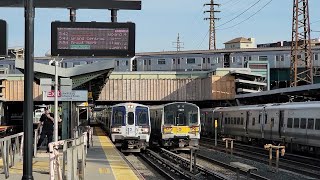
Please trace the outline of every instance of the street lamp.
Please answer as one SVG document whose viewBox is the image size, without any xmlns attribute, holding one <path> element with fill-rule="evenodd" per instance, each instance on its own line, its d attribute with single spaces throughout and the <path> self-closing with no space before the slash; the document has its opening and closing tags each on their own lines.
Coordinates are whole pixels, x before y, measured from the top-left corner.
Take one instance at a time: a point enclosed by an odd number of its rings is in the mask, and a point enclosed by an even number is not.
<svg viewBox="0 0 320 180">
<path fill-rule="evenodd" d="M 54 84 L 55 88 L 54 99 L 54 108 L 55 106 L 54 115 L 54 142 L 57 142 L 58 140 L 58 124 L 59 120 L 58 109 L 58 80 L 58 69 L 59 65 L 63 60 L 62 58 L 59 62 L 59 60 L 55 58 L 52 60 L 50 60 L 49 64 L 54 64 L 55 66 L 55 80 Z"/>
</svg>

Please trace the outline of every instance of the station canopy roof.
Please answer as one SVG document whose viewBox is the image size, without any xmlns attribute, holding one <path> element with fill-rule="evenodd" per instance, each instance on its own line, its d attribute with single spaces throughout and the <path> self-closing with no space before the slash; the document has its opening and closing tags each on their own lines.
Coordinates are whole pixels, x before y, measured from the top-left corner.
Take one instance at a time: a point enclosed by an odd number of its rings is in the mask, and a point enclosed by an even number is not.
<svg viewBox="0 0 320 180">
<path fill-rule="evenodd" d="M 100 94 L 110 75 L 114 68 L 114 60 L 107 60 L 105 61 L 100 61 L 95 63 L 82 65 L 70 68 L 62 68 L 58 67 L 58 72 L 59 78 L 68 78 L 72 79 L 72 89 L 77 90 L 88 90 L 90 85 L 93 96 L 93 99 L 96 100 L 98 99 Z M 55 74 L 55 66 L 39 63 L 34 63 L 34 72 L 35 82 L 40 85 L 40 78 L 50 78 L 54 80 Z M 20 70 L 24 74 L 24 60 L 16 60 L 15 63 L 16 68 Z"/>
</svg>

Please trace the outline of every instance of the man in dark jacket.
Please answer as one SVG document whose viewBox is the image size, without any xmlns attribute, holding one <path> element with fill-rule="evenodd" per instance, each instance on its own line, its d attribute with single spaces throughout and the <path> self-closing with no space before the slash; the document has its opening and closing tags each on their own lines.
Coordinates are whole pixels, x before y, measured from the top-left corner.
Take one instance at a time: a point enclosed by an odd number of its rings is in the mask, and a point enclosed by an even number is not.
<svg viewBox="0 0 320 180">
<path fill-rule="evenodd" d="M 46 108 L 44 115 L 43 113 L 40 119 L 40 122 L 37 129 L 39 129 L 42 125 L 42 131 L 40 137 L 40 138 L 37 144 L 37 145 L 38 150 L 46 136 L 47 136 L 48 142 L 48 144 L 52 142 L 54 127 L 54 117 L 53 113 L 49 113 L 51 112 L 47 109 Z M 49 152 L 49 148 L 47 145 L 47 152 Z"/>
</svg>

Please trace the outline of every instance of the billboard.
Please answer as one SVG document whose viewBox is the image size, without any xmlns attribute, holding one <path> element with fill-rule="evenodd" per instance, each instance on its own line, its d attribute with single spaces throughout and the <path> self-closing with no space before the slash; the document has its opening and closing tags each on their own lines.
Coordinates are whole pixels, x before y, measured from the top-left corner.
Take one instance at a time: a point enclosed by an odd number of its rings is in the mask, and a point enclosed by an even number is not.
<svg viewBox="0 0 320 180">
<path fill-rule="evenodd" d="M 135 55 L 135 23 L 114 23 L 92 22 L 52 22 L 51 27 L 51 56 L 102 56 L 125 57 L 131 57 Z"/>
<path fill-rule="evenodd" d="M 7 25 L 6 21 L 0 19 L 0 56 L 6 56 L 7 54 Z"/>
</svg>

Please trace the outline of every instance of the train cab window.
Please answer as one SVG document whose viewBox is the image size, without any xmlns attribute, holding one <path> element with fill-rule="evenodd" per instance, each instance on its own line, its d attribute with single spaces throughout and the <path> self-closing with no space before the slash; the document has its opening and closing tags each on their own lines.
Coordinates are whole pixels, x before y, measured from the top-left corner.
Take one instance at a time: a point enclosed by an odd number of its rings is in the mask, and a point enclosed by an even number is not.
<svg viewBox="0 0 320 180">
<path fill-rule="evenodd" d="M 129 112 L 128 115 L 128 123 L 129 125 L 133 125 L 134 123 L 134 113 L 133 112 Z"/>
<path fill-rule="evenodd" d="M 252 118 L 252 126 L 255 126 L 255 118 Z"/>
<path fill-rule="evenodd" d="M 307 128 L 310 129 L 314 129 L 314 119 L 313 118 L 309 118 L 308 121 Z"/>
<path fill-rule="evenodd" d="M 114 119 L 113 117 L 114 120 L 113 125 L 120 125 L 121 126 L 122 125 L 124 116 L 122 111 L 115 111 L 114 114 Z"/>
<path fill-rule="evenodd" d="M 288 118 L 287 124 L 287 128 L 292 128 L 293 120 L 292 118 Z"/>
<path fill-rule="evenodd" d="M 189 114 L 190 124 L 198 124 L 198 113 L 196 112 L 192 112 L 192 111 L 187 114 Z"/>
<path fill-rule="evenodd" d="M 299 118 L 294 118 L 294 128 L 299 128 Z"/>
<path fill-rule="evenodd" d="M 148 115 L 146 111 L 143 111 L 139 112 L 137 116 L 138 124 L 139 125 L 148 125 Z"/>
<path fill-rule="evenodd" d="M 173 125 L 174 123 L 174 118 L 175 120 L 174 115 L 175 114 L 171 111 L 167 112 L 167 113 L 165 117 L 164 124 L 169 125 Z"/>
<path fill-rule="evenodd" d="M 238 117 L 237 120 L 237 125 L 240 125 L 240 117 Z"/>
<path fill-rule="evenodd" d="M 315 130 L 320 130 L 320 119 L 316 119 L 315 128 Z"/>
<path fill-rule="evenodd" d="M 302 129 L 306 129 L 306 118 L 301 118 L 300 125 L 301 130 Z"/>
<path fill-rule="evenodd" d="M 241 117 L 241 123 L 239 124 L 243 125 L 244 123 L 244 119 L 245 118 Z"/>
</svg>

